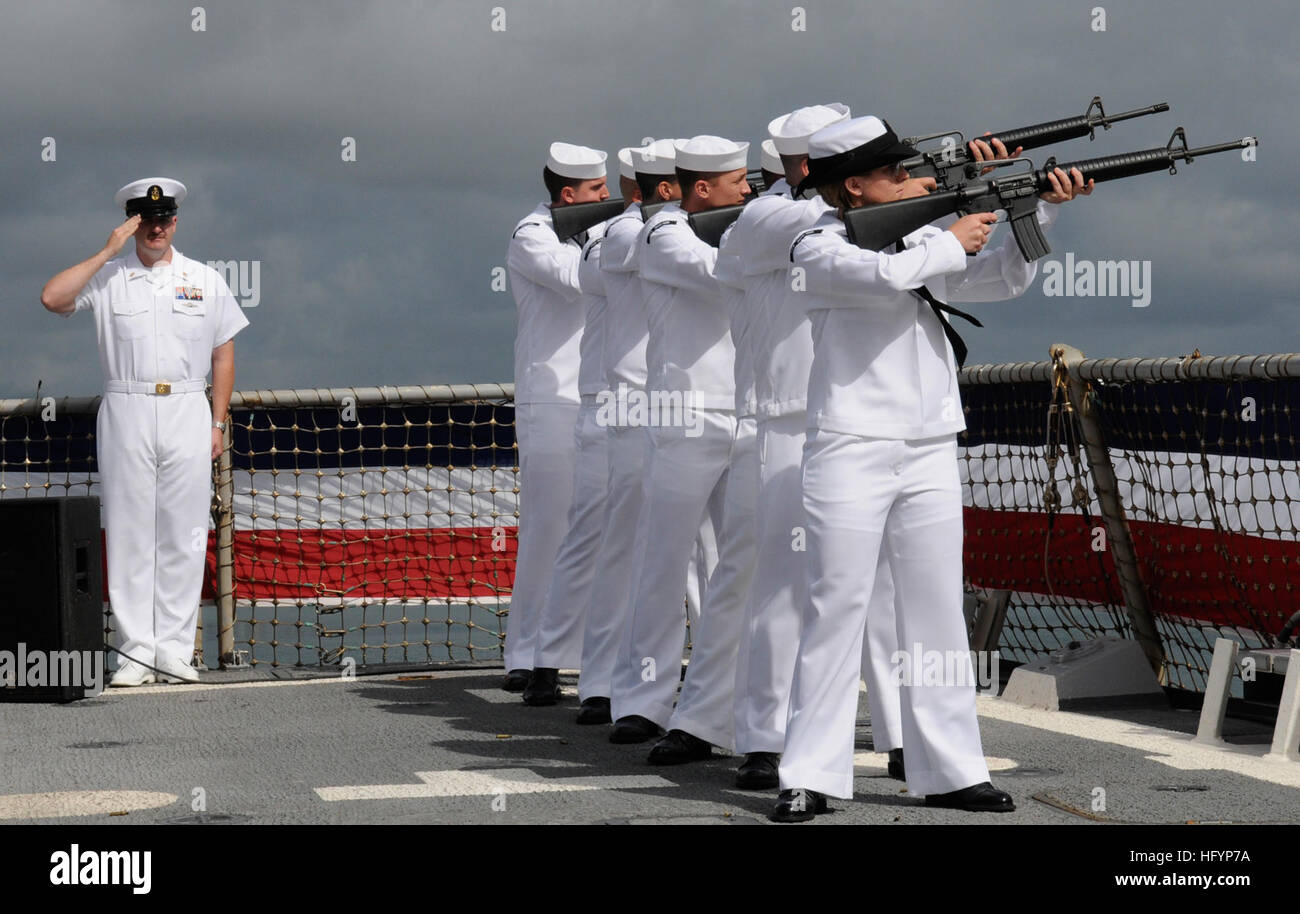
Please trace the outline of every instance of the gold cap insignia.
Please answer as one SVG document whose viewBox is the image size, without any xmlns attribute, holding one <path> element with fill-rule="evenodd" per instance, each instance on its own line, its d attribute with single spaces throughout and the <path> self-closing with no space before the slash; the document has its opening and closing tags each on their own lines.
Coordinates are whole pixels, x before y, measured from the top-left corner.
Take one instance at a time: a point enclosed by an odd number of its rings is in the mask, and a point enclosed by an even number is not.
<svg viewBox="0 0 1300 914">
<path fill-rule="evenodd" d="M 148 194 L 150 199 L 157 202 L 161 197 L 161 189 L 158 185 L 154 185 L 149 188 Z"/>
</svg>

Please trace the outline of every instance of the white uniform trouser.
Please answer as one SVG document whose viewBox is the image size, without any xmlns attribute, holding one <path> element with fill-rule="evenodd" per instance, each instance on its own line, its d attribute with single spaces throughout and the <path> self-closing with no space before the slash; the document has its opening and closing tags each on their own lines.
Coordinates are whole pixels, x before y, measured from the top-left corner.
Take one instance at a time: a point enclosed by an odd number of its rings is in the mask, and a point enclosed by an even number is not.
<svg viewBox="0 0 1300 914">
<path fill-rule="evenodd" d="M 594 398 L 583 398 L 574 432 L 576 454 L 573 469 L 573 496 L 568 519 L 568 529 L 557 554 L 547 596 L 539 621 L 537 648 L 530 668 L 578 669 L 581 663 L 583 635 L 604 522 L 608 476 L 607 439 L 606 430 L 598 421 L 598 408 Z"/>
<path fill-rule="evenodd" d="M 803 787 L 841 798 L 852 797 L 854 725 L 863 633 L 877 564 L 866 557 L 885 553 L 895 578 L 897 642 L 909 650 L 965 658 L 957 680 L 929 686 L 915 680 L 900 687 L 908 788 L 916 796 L 948 792 L 989 780 L 976 717 L 974 679 L 962 607 L 962 507 L 954 436 L 905 441 L 810 431 L 804 455 L 803 488 L 808 534 L 809 593 L 793 680 L 789 722 L 779 778 L 782 789 Z M 919 669 L 923 658 L 912 658 L 912 669 Z"/>
<path fill-rule="evenodd" d="M 636 539 L 645 483 L 645 469 L 651 444 L 649 429 L 641 426 L 612 426 L 607 429 L 609 475 L 606 493 L 603 532 L 595 566 L 598 570 L 593 583 L 585 624 L 578 690 L 579 700 L 611 696 L 611 680 L 619 649 L 631 610 L 631 573 L 637 562 Z M 700 606 L 708 574 L 716 564 L 716 542 L 707 517 L 699 530 L 689 567 L 686 589 L 687 611 L 693 625 L 698 624 Z"/>
<path fill-rule="evenodd" d="M 791 685 L 807 593 L 807 537 L 802 496 L 801 464 L 806 433 L 806 413 L 798 413 L 761 420 L 757 426 L 757 452 L 759 459 L 759 486 L 755 520 L 758 561 L 742 627 L 737 672 L 735 714 L 736 752 L 764 752 L 780 753 L 784 746 Z M 882 752 L 902 746 L 901 709 L 890 659 L 897 648 L 894 613 L 894 587 L 887 561 L 880 561 L 868 609 L 867 637 L 863 639 L 861 672 L 867 684 L 875 751 Z"/>
<path fill-rule="evenodd" d="M 104 395 L 97 415 L 97 449 L 108 564 L 109 597 L 121 652 L 153 667 L 164 661 L 180 661 L 188 665 L 193 656 L 207 544 L 211 495 L 211 409 L 202 391 L 160 396 L 109 392 Z"/>
<path fill-rule="evenodd" d="M 638 558 L 632 584 L 631 612 L 621 642 L 611 681 L 611 714 L 616 719 L 638 714 L 664 727 L 671 717 L 684 645 L 682 596 L 686 585 L 687 566 L 702 520 L 708 514 L 715 530 L 720 530 L 727 476 L 735 440 L 736 418 L 729 410 L 691 409 L 688 427 L 653 427 L 635 549 Z"/>
<path fill-rule="evenodd" d="M 693 628 L 691 661 L 668 729 L 679 729 L 729 751 L 735 746 L 734 715 L 738 649 L 754 572 L 756 553 L 755 513 L 758 488 L 758 460 L 755 417 L 739 417 L 731 463 L 727 472 L 721 528 L 718 537 L 718 565 L 709 583 L 699 628 Z"/>
<path fill-rule="evenodd" d="M 574 431 L 579 408 L 577 404 L 516 404 L 516 439 L 520 459 L 518 549 L 505 646 L 505 669 L 531 669 L 537 645 L 539 620 L 545 601 L 559 545 L 565 534 L 573 488 L 575 449 Z"/>
</svg>

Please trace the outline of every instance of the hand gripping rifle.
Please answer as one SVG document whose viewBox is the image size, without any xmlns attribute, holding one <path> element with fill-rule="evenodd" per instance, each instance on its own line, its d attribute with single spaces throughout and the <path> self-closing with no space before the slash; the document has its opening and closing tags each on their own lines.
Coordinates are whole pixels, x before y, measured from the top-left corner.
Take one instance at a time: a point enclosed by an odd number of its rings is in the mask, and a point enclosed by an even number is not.
<svg viewBox="0 0 1300 914">
<path fill-rule="evenodd" d="M 1054 157 L 1047 160 L 1043 169 L 1033 170 L 1032 162 L 1024 158 L 996 160 L 990 164 L 1000 168 L 1019 162 L 1028 163 L 1031 169 L 1000 177 L 970 181 L 952 190 L 881 204 L 864 206 L 844 212 L 848 241 L 868 250 L 884 250 L 911 232 L 945 216 L 1005 210 L 1015 238 L 1027 263 L 1045 256 L 1051 250 L 1041 232 L 1036 215 L 1038 195 L 1052 190 L 1048 176 L 1055 167 L 1067 171 L 1078 167 L 1086 184 L 1090 180 L 1104 182 L 1167 169 L 1175 175 L 1177 161 L 1191 162 L 1197 156 L 1247 148 L 1258 144 L 1257 138 L 1250 136 L 1226 143 L 1189 150 L 1183 128 L 1176 128 L 1167 146 L 1082 161 L 1058 163 Z"/>
<path fill-rule="evenodd" d="M 1169 104 L 1161 103 L 1112 115 L 1106 115 L 1100 96 L 1094 96 L 1084 115 L 1041 123 L 973 138 L 990 142 L 1000 138 L 1010 152 L 1019 146 L 1025 149 L 1033 149 L 1084 136 L 1094 139 L 1097 127 L 1109 130 L 1112 124 L 1169 110 Z M 989 167 L 987 163 L 977 161 L 972 155 L 960 130 L 908 138 L 903 141 L 910 145 L 936 139 L 956 137 L 956 141 L 946 140 L 940 148 L 927 151 L 902 163 L 913 178 L 933 177 L 939 190 L 953 190 L 961 184 L 978 178 L 982 169 Z"/>
<path fill-rule="evenodd" d="M 600 223 L 612 218 L 625 210 L 628 204 L 620 198 L 611 198 L 603 201 L 565 205 L 561 207 L 554 207 L 551 211 L 555 233 L 561 241 L 566 241 Z"/>
</svg>

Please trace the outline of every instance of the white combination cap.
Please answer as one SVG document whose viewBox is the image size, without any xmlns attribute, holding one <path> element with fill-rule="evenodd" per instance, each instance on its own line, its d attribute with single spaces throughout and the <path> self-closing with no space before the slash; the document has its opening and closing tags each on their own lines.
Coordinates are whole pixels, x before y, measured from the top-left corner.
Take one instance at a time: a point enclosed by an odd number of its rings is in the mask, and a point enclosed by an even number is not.
<svg viewBox="0 0 1300 914">
<path fill-rule="evenodd" d="M 725 172 L 747 167 L 748 142 L 740 143 L 712 135 L 698 135 L 686 141 L 676 141 L 676 165 L 681 169 L 697 172 Z"/>
<path fill-rule="evenodd" d="M 769 139 L 764 139 L 761 144 L 761 169 L 777 174 L 784 174 L 784 166 L 780 158 L 773 140 Z"/>
<path fill-rule="evenodd" d="M 184 184 L 176 180 L 164 177 L 152 177 L 131 182 L 118 190 L 114 197 L 114 205 L 127 208 L 127 214 L 161 215 L 175 212 L 177 207 L 186 197 L 187 189 Z"/>
<path fill-rule="evenodd" d="M 625 147 L 618 150 L 619 169 L 620 177 L 630 180 L 635 180 L 635 168 L 632 157 L 632 147 Z"/>
<path fill-rule="evenodd" d="M 768 124 L 768 130 L 778 153 L 788 155 L 803 155 L 809 152 L 808 141 L 815 132 L 828 126 L 845 121 L 850 117 L 850 108 L 840 103 L 833 103 L 828 105 L 817 105 L 801 108 L 773 120 Z"/>
<path fill-rule="evenodd" d="M 607 156 L 605 152 L 587 147 L 560 142 L 555 142 L 550 145 L 547 167 L 556 174 L 566 178 L 584 180 L 606 177 L 606 168 L 605 164 Z"/>
<path fill-rule="evenodd" d="M 633 161 L 636 172 L 649 175 L 671 175 L 675 174 L 676 154 L 676 140 L 670 139 L 660 139 L 649 144 L 632 150 Z"/>
</svg>

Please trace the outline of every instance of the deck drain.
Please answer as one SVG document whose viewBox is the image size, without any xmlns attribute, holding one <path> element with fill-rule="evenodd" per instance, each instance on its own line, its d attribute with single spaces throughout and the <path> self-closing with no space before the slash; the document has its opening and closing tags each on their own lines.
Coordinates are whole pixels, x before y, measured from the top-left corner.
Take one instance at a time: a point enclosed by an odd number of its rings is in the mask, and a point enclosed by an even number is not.
<svg viewBox="0 0 1300 914">
<path fill-rule="evenodd" d="M 1209 786 L 1201 785 L 1158 785 L 1151 788 L 1156 791 L 1167 792 L 1203 792 L 1211 790 Z"/>
<path fill-rule="evenodd" d="M 114 741 L 95 741 L 91 742 L 72 744 L 67 748 L 76 749 L 101 749 L 122 747 L 131 745 L 133 743 Z"/>
</svg>

